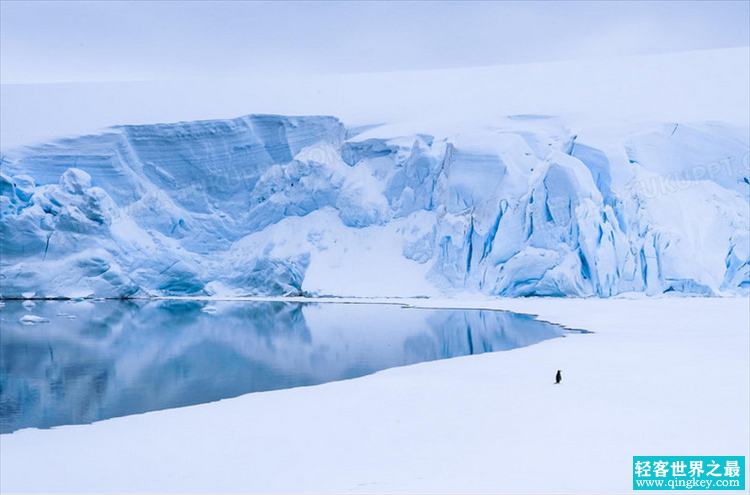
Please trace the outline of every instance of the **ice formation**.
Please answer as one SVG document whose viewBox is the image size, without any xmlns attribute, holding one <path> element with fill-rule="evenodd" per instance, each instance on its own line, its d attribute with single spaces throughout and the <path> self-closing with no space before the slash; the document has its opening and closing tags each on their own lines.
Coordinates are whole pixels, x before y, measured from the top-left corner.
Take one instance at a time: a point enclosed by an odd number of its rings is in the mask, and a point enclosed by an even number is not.
<svg viewBox="0 0 750 495">
<path fill-rule="evenodd" d="M 474 292 L 490 295 L 609 296 L 624 293 L 748 294 L 750 287 L 749 243 L 750 159 L 747 131 L 722 124 L 648 124 L 592 129 L 574 135 L 559 119 L 541 116 L 512 116 L 490 125 L 472 125 L 431 133 L 390 125 L 347 129 L 336 117 L 294 117 L 254 115 L 238 119 L 113 127 L 101 133 L 16 149 L 2 158 L 2 243 L 1 288 L 3 297 L 119 297 L 165 295 L 254 295 L 427 296 Z"/>
</svg>

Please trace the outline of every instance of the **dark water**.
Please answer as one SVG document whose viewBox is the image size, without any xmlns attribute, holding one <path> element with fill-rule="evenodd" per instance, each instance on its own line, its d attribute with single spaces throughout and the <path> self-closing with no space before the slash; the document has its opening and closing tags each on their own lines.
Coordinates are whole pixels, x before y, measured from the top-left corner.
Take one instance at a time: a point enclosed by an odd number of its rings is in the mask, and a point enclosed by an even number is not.
<svg viewBox="0 0 750 495">
<path fill-rule="evenodd" d="M 179 301 L 38 301 L 34 302 L 6 301 L 0 312 L 0 433 L 7 433 L 23 428 L 89 423 L 107 418 L 209 402 L 253 392 L 303 386 L 363 376 L 386 368 L 439 359 L 518 348 L 564 335 L 565 329 L 524 315 L 495 311 L 407 309 L 391 305 L 376 305 Z M 21 322 L 27 314 L 43 318 L 46 322 Z"/>
</svg>

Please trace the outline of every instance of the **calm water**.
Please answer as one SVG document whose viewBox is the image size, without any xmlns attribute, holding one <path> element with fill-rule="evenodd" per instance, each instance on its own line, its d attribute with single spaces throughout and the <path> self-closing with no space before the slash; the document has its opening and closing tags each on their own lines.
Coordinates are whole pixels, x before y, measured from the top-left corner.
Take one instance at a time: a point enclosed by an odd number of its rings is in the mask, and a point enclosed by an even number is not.
<svg viewBox="0 0 750 495">
<path fill-rule="evenodd" d="M 89 423 L 107 418 L 209 402 L 253 392 L 303 386 L 363 376 L 386 368 L 452 357 L 518 348 L 565 335 L 563 328 L 527 316 L 497 311 L 408 309 L 390 305 L 153 301 L 35 301 L 6 301 L 0 312 L 2 327 L 0 334 L 0 433 L 7 433 L 23 428 Z M 26 314 L 48 321 L 34 322 Z"/>
</svg>

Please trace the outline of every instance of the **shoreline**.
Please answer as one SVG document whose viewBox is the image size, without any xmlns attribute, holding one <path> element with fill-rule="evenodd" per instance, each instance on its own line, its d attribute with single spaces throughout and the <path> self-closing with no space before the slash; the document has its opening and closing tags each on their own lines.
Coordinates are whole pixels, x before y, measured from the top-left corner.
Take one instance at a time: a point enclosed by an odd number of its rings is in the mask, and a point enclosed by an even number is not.
<svg viewBox="0 0 750 495">
<path fill-rule="evenodd" d="M 747 298 L 660 298 L 656 299 L 524 299 L 480 302 L 487 307 L 537 314 L 544 321 L 595 331 L 592 336 L 550 340 L 523 348 L 392 368 L 359 378 L 299 388 L 253 393 L 217 402 L 117 418 L 83 426 L 68 426 L 46 430 L 25 429 L 2 437 L 2 492 L 44 492 L 339 493 L 364 491 L 374 493 L 624 493 L 632 490 L 632 460 L 634 455 L 750 455 L 750 395 L 750 316 Z M 564 383 L 551 387 L 556 369 L 563 369 Z"/>
</svg>

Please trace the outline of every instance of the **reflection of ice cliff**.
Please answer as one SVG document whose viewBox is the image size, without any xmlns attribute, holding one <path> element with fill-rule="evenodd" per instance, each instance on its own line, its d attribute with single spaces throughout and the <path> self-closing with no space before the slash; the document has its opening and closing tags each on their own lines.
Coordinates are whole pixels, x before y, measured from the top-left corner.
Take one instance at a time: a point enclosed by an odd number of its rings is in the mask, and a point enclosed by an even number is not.
<svg viewBox="0 0 750 495">
<path fill-rule="evenodd" d="M 519 347 L 562 335 L 562 328 L 526 316 L 490 311 L 442 310 L 406 310 L 395 306 L 307 305 L 276 303 L 227 303 L 171 302 L 147 303 L 132 301 L 38 303 L 33 312 L 51 321 L 28 328 L 18 321 L 27 312 L 19 301 L 8 301 L 2 311 L 3 329 L 0 339 L 0 414 L 3 432 L 31 426 L 43 427 L 91 421 L 147 411 L 203 403 L 250 392 L 308 385 L 365 375 L 386 368 L 430 360 Z"/>
<path fill-rule="evenodd" d="M 2 296 L 14 298 L 28 291 L 40 296 L 119 296 L 159 294 L 245 294 L 428 295 L 466 290 L 495 295 L 612 295 L 629 291 L 709 294 L 749 292 L 748 198 L 750 193 L 748 140 L 741 130 L 719 125 L 652 125 L 574 136 L 556 119 L 524 116 L 506 119 L 494 126 L 470 127 L 433 136 L 386 126 L 349 131 L 333 117 L 250 116 L 231 120 L 117 127 L 102 133 L 19 150 L 6 156 L 2 172 Z"/>
</svg>

